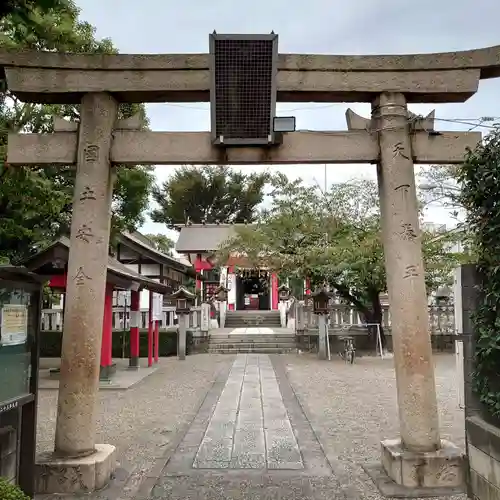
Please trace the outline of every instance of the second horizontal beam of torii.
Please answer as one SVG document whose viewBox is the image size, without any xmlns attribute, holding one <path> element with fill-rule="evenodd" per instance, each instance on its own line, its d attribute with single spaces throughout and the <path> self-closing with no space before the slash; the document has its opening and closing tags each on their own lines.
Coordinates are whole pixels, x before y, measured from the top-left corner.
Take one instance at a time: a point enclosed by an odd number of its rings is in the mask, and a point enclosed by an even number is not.
<svg viewBox="0 0 500 500">
<path fill-rule="evenodd" d="M 267 147 L 232 147 L 224 148 L 213 146 L 210 132 L 158 132 L 134 130 L 126 123 L 119 122 L 114 132 L 111 150 L 111 163 L 125 165 L 229 164 L 238 165 L 267 164 L 333 164 L 376 163 L 379 158 L 379 146 L 376 132 L 364 130 L 332 131 L 303 131 L 284 134 L 282 145 Z M 7 163 L 11 165 L 76 165 L 78 141 L 76 125 L 59 120 L 54 133 L 44 134 L 9 134 Z M 441 132 L 417 130 L 412 133 L 412 153 L 414 164 L 462 164 L 467 148 L 474 149 L 481 139 L 480 132 Z"/>
</svg>

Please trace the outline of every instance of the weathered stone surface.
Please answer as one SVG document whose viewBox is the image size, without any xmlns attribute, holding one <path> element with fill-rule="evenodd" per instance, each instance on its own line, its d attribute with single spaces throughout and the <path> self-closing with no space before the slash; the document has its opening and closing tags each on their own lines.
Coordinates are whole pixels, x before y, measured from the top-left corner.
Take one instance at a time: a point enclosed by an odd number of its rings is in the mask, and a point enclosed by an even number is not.
<svg viewBox="0 0 500 500">
<path fill-rule="evenodd" d="M 306 132 L 296 132 L 285 134 L 281 145 L 273 148 L 228 148 L 224 151 L 212 146 L 210 132 L 159 132 L 115 130 L 111 151 L 111 163 L 127 165 L 144 164 L 159 165 L 191 163 L 196 164 L 280 164 L 315 163 L 341 164 L 352 163 L 375 163 L 378 159 L 378 147 L 375 134 L 362 131 L 333 132 L 327 131 L 314 133 Z M 8 162 L 12 165 L 48 164 L 65 165 L 76 164 L 77 133 L 61 132 L 56 134 L 9 134 Z M 443 132 L 433 137 L 425 132 L 416 132 L 411 137 L 412 145 L 411 152 L 415 163 L 430 164 L 453 164 L 462 162 L 467 148 L 473 149 L 481 139 L 480 132 Z"/>
<path fill-rule="evenodd" d="M 83 94 L 91 92 L 112 92 L 121 102 L 208 102 L 210 95 L 210 70 L 169 70 L 167 75 L 162 70 L 81 70 L 9 66 L 5 70 L 9 89 L 22 100 L 49 103 L 77 103 Z M 412 103 L 439 102 L 464 102 L 477 91 L 481 71 L 475 68 L 465 70 L 368 72 L 312 71 L 279 71 L 277 77 L 278 102 L 368 102 L 379 93 L 390 90 L 404 92 Z"/>
<path fill-rule="evenodd" d="M 95 440 L 95 417 L 99 380 L 99 371 L 105 291 L 108 259 L 112 196 L 114 175 L 109 160 L 109 154 L 117 112 L 117 101 L 108 94 L 89 94 L 82 98 L 78 156 L 73 203 L 73 213 L 71 225 L 71 249 L 69 254 L 66 293 L 64 329 L 63 333 L 55 449 L 60 456 L 77 457 L 93 453 Z"/>
<path fill-rule="evenodd" d="M 380 199 L 383 242 L 391 316 L 395 370 L 396 374 L 401 438 L 407 449 L 416 452 L 435 451 L 440 445 L 439 425 L 429 324 L 426 287 L 425 283 L 414 169 L 411 153 L 411 145 L 405 96 L 398 93 L 384 93 L 372 105 L 372 120 L 377 127 L 380 146 L 380 162 L 377 171 Z"/>
<path fill-rule="evenodd" d="M 490 78 L 500 76 L 500 45 L 489 47 L 462 51 L 418 54 L 352 55 L 278 54 L 278 66 L 279 70 L 298 71 L 316 71 L 321 69 L 335 71 L 405 71 L 471 69 L 481 69 L 481 78 Z M 28 67 L 107 70 L 197 70 L 209 69 L 210 65 L 209 54 L 203 53 L 179 54 L 77 54 L 34 51 L 18 51 L 3 49 L 0 53 L 0 66 L 17 66 Z"/>
<path fill-rule="evenodd" d="M 410 488 L 440 488 L 447 487 L 451 488 L 464 487 L 465 483 L 465 465 L 463 452 L 456 446 L 447 440 L 442 440 L 440 448 L 433 452 L 416 453 L 403 449 L 400 439 L 382 441 L 382 464 L 385 471 L 392 480 L 398 484 Z"/>
<path fill-rule="evenodd" d="M 97 444 L 95 453 L 86 457 L 74 459 L 63 459 L 54 457 L 50 452 L 37 457 L 36 471 L 36 491 L 41 494 L 89 493 L 102 488 L 108 483 L 116 467 L 116 450 L 114 446 L 110 445 Z"/>
<path fill-rule="evenodd" d="M 476 91 L 479 79 L 500 76 L 499 51 L 497 47 L 461 52 L 409 55 L 353 56 L 282 54 L 278 58 L 278 98 L 284 101 L 350 101 L 371 100 L 375 93 L 391 90 L 407 93 L 409 102 L 440 102 L 463 101 Z M 4 66 L 10 88 L 26 101 L 77 103 L 82 92 L 114 91 L 120 99 L 130 102 L 175 101 L 209 101 L 209 54 L 141 55 L 79 55 L 2 51 L 0 55 L 0 66 Z"/>
<path fill-rule="evenodd" d="M 284 404 L 273 368 L 267 355 L 238 355 L 234 363 L 227 381 L 214 410 L 193 464 L 194 468 L 205 469 L 220 468 L 237 469 L 241 468 L 260 469 L 300 469 L 304 467 L 298 445 Z"/>
</svg>

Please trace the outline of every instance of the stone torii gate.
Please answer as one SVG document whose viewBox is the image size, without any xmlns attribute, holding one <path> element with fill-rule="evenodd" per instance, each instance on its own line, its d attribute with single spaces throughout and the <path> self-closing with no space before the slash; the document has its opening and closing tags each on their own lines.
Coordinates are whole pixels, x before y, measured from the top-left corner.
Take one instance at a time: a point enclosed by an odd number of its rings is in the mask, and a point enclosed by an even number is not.
<svg viewBox="0 0 500 500">
<path fill-rule="evenodd" d="M 98 380 L 101 324 L 102 320 L 114 165 L 357 163 L 377 163 L 385 254 L 392 321 L 400 423 L 400 438 L 382 442 L 383 471 L 400 487 L 456 487 L 463 481 L 460 450 L 440 438 L 434 372 L 428 322 L 427 305 L 413 164 L 461 164 L 467 147 L 474 148 L 482 137 L 477 132 L 436 132 L 433 126 L 433 114 L 421 119 L 408 112 L 407 103 L 463 102 L 476 93 L 480 79 L 500 77 L 500 47 L 462 52 L 410 55 L 356 56 L 274 54 L 270 83 L 276 102 L 371 102 L 372 119 L 365 119 L 347 111 L 348 131 L 311 131 L 286 133 L 273 143 L 230 145 L 214 141 L 214 132 L 162 132 L 140 131 L 134 119 L 117 121 L 118 103 L 167 102 L 208 102 L 214 92 L 214 54 L 142 55 L 93 55 L 28 52 L 0 52 L 0 65 L 4 70 L 9 90 L 24 102 L 81 104 L 79 126 L 56 118 L 52 134 L 10 134 L 8 146 L 8 165 L 77 165 L 68 275 L 67 296 L 54 458 L 43 467 L 63 477 L 58 484 L 61 490 L 98 488 L 111 477 L 113 448 L 95 444 L 95 417 Z M 73 470 L 77 466 L 93 469 L 99 481 L 82 485 L 60 470 Z"/>
</svg>

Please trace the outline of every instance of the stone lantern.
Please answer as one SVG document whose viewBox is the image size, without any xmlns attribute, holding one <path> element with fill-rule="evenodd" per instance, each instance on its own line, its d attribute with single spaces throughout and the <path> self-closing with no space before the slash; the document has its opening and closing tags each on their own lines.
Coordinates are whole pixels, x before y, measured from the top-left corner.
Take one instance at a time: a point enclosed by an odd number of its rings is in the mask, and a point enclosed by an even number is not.
<svg viewBox="0 0 500 500">
<path fill-rule="evenodd" d="M 219 285 L 214 291 L 214 295 L 219 302 L 227 302 L 229 289 L 227 288 L 223 285 Z"/>
<path fill-rule="evenodd" d="M 184 360 L 186 355 L 186 344 L 187 328 L 189 319 L 189 315 L 191 308 L 194 303 L 195 295 L 183 287 L 181 286 L 177 291 L 171 294 L 170 298 L 175 300 L 176 306 L 176 313 L 179 317 L 178 340 L 178 356 L 180 360 Z"/>
<path fill-rule="evenodd" d="M 175 300 L 176 306 L 176 314 L 178 315 L 189 314 L 191 308 L 194 303 L 195 295 L 182 286 L 176 291 L 172 294 L 171 294 L 170 298 Z"/>
<path fill-rule="evenodd" d="M 224 329 L 225 325 L 226 312 L 228 297 L 228 292 L 231 290 L 222 284 L 215 289 L 214 294 L 219 302 L 219 327 Z"/>
<path fill-rule="evenodd" d="M 313 309 L 314 313 L 320 315 L 324 315 L 328 314 L 329 308 L 329 302 L 333 294 L 326 289 L 325 287 L 321 287 L 312 294 L 311 295 L 313 302 Z"/>
<path fill-rule="evenodd" d="M 435 296 L 436 304 L 439 306 L 443 306 L 447 305 L 450 301 L 451 292 L 448 286 L 440 286 L 437 290 Z"/>
<path fill-rule="evenodd" d="M 284 284 L 282 284 L 278 289 L 279 300 L 283 302 L 287 301 L 289 299 L 290 295 L 290 288 Z"/>
<path fill-rule="evenodd" d="M 325 359 L 329 358 L 330 349 L 329 348 L 328 330 L 327 321 L 327 315 L 329 311 L 329 300 L 334 295 L 323 286 L 317 290 L 311 295 L 313 302 L 313 312 L 318 315 L 318 353 L 319 359 Z"/>
</svg>

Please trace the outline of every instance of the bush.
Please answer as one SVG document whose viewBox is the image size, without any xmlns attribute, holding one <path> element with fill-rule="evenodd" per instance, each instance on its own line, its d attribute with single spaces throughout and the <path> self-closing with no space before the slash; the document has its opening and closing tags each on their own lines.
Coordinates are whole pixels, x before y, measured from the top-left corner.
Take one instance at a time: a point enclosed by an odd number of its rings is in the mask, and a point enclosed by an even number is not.
<svg viewBox="0 0 500 500">
<path fill-rule="evenodd" d="M 4 478 L 0 477 L 0 500 L 30 500 L 30 498 L 17 486 L 6 481 Z"/>
<path fill-rule="evenodd" d="M 500 331 L 499 327 L 500 307 L 500 206 L 499 202 L 500 182 L 500 127 L 496 126 L 492 132 L 474 150 L 469 152 L 464 163 L 458 171 L 458 180 L 462 185 L 460 200 L 467 213 L 467 222 L 473 237 L 474 248 L 477 258 L 477 269 L 482 278 L 480 286 L 481 301 L 472 318 L 475 330 L 475 371 L 473 375 L 473 388 L 492 417 L 500 417 L 500 380 L 498 376 L 500 369 Z"/>
<path fill-rule="evenodd" d="M 50 358 L 61 357 L 62 331 L 45 331 L 40 333 L 40 356 Z M 112 339 L 112 354 L 113 358 L 128 358 L 130 351 L 130 335 L 129 331 L 114 331 Z M 160 357 L 175 356 L 177 353 L 177 331 L 172 330 L 168 331 L 159 331 L 159 353 Z M 148 357 L 148 334 L 147 330 L 141 330 L 139 340 L 140 357 Z M 187 331 L 187 353 L 189 355 L 193 341 L 192 331 Z"/>
</svg>

